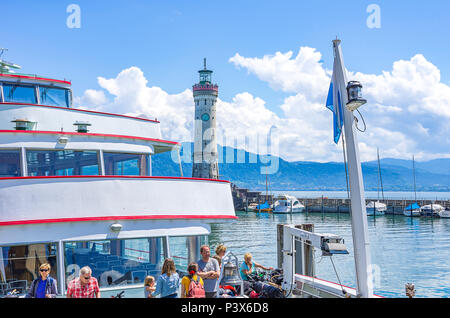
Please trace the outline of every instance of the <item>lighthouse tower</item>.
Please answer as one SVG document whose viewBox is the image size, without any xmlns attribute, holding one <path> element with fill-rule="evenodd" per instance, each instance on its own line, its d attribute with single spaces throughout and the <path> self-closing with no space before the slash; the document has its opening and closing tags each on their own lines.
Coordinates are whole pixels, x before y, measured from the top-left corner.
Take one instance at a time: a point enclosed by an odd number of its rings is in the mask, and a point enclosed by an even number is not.
<svg viewBox="0 0 450 318">
<path fill-rule="evenodd" d="M 211 77 L 213 71 L 206 68 L 206 57 L 204 60 L 204 69 L 199 70 L 199 83 L 193 86 L 193 94 L 195 106 L 194 148 L 192 177 L 215 179 L 219 178 L 216 127 L 216 105 L 218 94 L 218 85 L 212 84 Z"/>
</svg>

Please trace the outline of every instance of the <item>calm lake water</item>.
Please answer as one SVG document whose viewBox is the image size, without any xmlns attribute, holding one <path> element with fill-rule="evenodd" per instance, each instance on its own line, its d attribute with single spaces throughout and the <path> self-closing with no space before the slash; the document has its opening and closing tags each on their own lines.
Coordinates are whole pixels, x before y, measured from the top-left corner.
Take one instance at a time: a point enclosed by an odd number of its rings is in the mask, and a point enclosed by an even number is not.
<svg viewBox="0 0 450 318">
<path fill-rule="evenodd" d="M 410 218 L 399 215 L 387 215 L 368 218 L 371 258 L 375 268 L 375 272 L 374 289 L 377 295 L 388 297 L 405 297 L 405 283 L 414 283 L 416 287 L 416 297 L 450 297 L 450 219 Z M 330 233 L 342 236 L 351 255 L 334 255 L 333 259 L 342 284 L 351 287 L 356 287 L 353 253 L 353 247 L 350 216 L 345 214 L 324 214 L 318 213 L 283 215 L 278 215 L 269 213 L 237 212 L 238 220 L 227 224 L 214 224 L 209 239 L 210 244 L 214 249 L 219 243 L 223 243 L 239 258 L 239 262 L 243 262 L 243 255 L 247 252 L 252 253 L 255 262 L 268 266 L 277 267 L 277 248 L 276 227 L 278 223 L 300 224 L 305 223 L 312 223 L 315 227 L 315 232 Z M 315 259 L 316 267 L 316 276 L 323 279 L 338 282 L 329 257 L 321 257 L 320 253 L 316 251 Z"/>
</svg>

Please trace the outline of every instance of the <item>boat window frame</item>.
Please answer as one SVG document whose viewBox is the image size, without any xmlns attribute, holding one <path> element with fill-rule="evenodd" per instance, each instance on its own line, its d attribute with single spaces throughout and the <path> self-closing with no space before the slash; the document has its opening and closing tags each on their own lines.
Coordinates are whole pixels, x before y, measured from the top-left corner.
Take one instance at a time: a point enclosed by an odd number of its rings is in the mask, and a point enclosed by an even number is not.
<svg viewBox="0 0 450 318">
<path fill-rule="evenodd" d="M 38 104 L 41 105 L 46 105 L 50 106 L 67 108 L 71 108 L 72 104 L 72 94 L 71 89 L 63 87 L 52 85 L 46 85 L 36 84 L 38 100 Z M 42 104 L 40 92 L 41 91 L 41 87 L 46 88 L 60 89 L 65 91 L 64 92 L 68 95 L 65 96 L 66 100 L 66 106 L 58 105 Z"/>
<path fill-rule="evenodd" d="M 0 102 L 4 102 L 3 93 L 3 82 L 0 81 Z"/>
<path fill-rule="evenodd" d="M 193 239 L 194 237 L 195 241 L 194 243 L 195 245 L 195 249 L 193 252 L 193 256 L 194 254 L 193 260 L 189 260 L 189 249 L 190 248 L 186 247 L 188 255 L 187 256 L 187 265 L 189 265 L 190 261 L 197 262 L 200 258 L 201 260 L 200 247 L 203 245 L 208 245 L 208 235 L 202 235 L 196 234 L 198 235 L 180 235 L 166 236 L 167 238 L 168 253 L 170 258 L 174 260 L 175 264 L 177 263 L 172 252 L 173 250 L 170 238 L 183 238 L 187 241 L 188 238 Z M 187 266 L 186 267 L 186 268 L 176 268 L 178 272 L 186 273 L 187 275 Z"/>
<path fill-rule="evenodd" d="M 152 176 L 152 166 L 151 162 L 153 153 L 132 152 L 128 151 L 125 152 L 113 150 L 102 150 L 102 162 L 103 166 L 102 170 L 103 174 L 101 175 L 107 175 L 106 172 L 105 157 L 105 153 L 109 154 L 113 154 L 134 155 L 142 155 L 146 157 L 146 162 L 145 166 L 146 172 L 144 175 L 138 174 L 140 175 L 112 175 L 108 174 L 108 176 L 132 176 L 139 177 Z"/>
<path fill-rule="evenodd" d="M 75 148 L 71 149 L 67 148 L 59 149 L 61 148 L 42 148 L 36 147 L 38 148 L 23 147 L 23 155 L 21 156 L 24 163 L 22 167 L 23 170 L 24 168 L 24 173 L 26 170 L 26 174 L 21 174 L 24 176 L 30 176 L 29 173 L 27 155 L 28 151 L 68 151 L 93 152 L 95 151 L 97 156 L 98 174 L 92 176 L 100 176 L 104 175 L 103 172 L 102 161 L 100 161 L 100 150 L 98 149 L 92 150 L 94 149 L 81 149 Z M 84 175 L 80 174 L 74 175 L 76 174 L 70 176 L 90 176 L 88 175 Z"/>
<path fill-rule="evenodd" d="M 57 279 L 60 272 L 60 265 L 58 262 L 58 255 L 59 251 L 58 246 L 58 242 L 52 241 L 47 241 L 43 242 L 35 242 L 26 244 L 22 243 L 4 245 L 0 245 L 0 248 L 3 254 L 3 248 L 9 248 L 26 247 L 28 250 L 28 247 L 32 246 L 49 248 L 48 252 L 54 252 L 54 255 L 50 254 L 48 255 L 36 255 L 34 256 L 30 254 L 25 257 L 26 260 L 31 259 L 37 259 L 39 260 L 42 256 L 46 257 L 47 263 L 51 263 L 51 271 L 55 274 L 51 276 Z M 32 283 L 34 278 L 30 281 L 27 280 L 26 289 L 23 294 L 27 294 L 28 290 Z M 0 255 L 0 260 L 4 261 L 3 255 Z M 54 258 L 55 258 L 53 262 L 50 262 L 50 258 Z M 39 272 L 33 274 L 36 274 L 39 278 Z M 0 284 L 4 282 L 0 280 Z M 10 260 L 15 260 L 13 258 Z M 7 277 L 2 277 L 5 279 Z M 57 292 L 59 293 L 59 289 Z"/>
<path fill-rule="evenodd" d="M 39 93 L 37 87 L 39 85 L 32 83 L 24 83 L 19 81 L 15 82 L 11 82 L 7 81 L 9 82 L 2 82 L 1 87 L 2 85 L 2 98 L 3 96 L 2 102 L 13 103 L 29 103 L 34 105 L 38 105 L 40 104 Z M 6 99 L 4 93 L 4 85 L 14 85 L 24 87 L 29 87 L 34 88 L 35 100 L 35 102 L 14 101 L 6 101 Z"/>
<path fill-rule="evenodd" d="M 130 154 L 137 155 L 142 155 L 146 157 L 146 172 L 148 173 L 143 176 L 152 176 L 152 153 L 135 152 L 125 151 L 127 152 L 105 150 L 103 149 L 92 149 L 70 148 L 59 148 L 37 147 L 29 147 L 19 147 L 3 148 L 1 149 L 15 150 L 19 149 L 20 152 L 22 152 L 21 157 L 21 167 L 22 171 L 21 176 L 29 176 L 28 170 L 27 153 L 29 151 L 59 151 L 63 150 L 78 151 L 95 151 L 97 154 L 97 158 L 99 171 L 98 176 L 106 176 L 106 171 L 104 161 L 104 153 Z M 124 175 L 109 175 L 119 177 Z M 133 175 L 131 176 L 142 177 L 141 175 Z M 84 176 L 82 175 L 72 175 L 75 176 Z"/>
<path fill-rule="evenodd" d="M 24 161 L 23 152 L 23 147 L 2 147 L 0 150 L 1 151 L 5 150 L 8 151 L 18 151 L 19 155 L 19 162 L 20 170 L 21 170 L 18 177 L 26 176 L 25 175 L 26 163 L 24 168 L 24 164 L 23 159 Z"/>
<path fill-rule="evenodd" d="M 67 278 L 68 277 L 66 269 L 67 265 L 66 260 L 65 248 L 65 244 L 70 243 L 87 243 L 100 241 L 123 240 L 121 241 L 130 240 L 160 238 L 161 240 L 162 256 L 164 260 L 171 257 L 169 246 L 169 236 L 165 235 L 156 235 L 154 236 L 136 237 L 116 238 L 118 239 L 110 238 L 106 238 L 102 240 L 62 240 L 57 242 L 57 259 L 60 258 L 60 262 L 64 265 L 58 267 L 57 278 L 58 276 L 58 296 L 66 296 L 68 287 Z M 99 286 L 100 291 L 128 290 L 131 289 L 142 288 L 143 283 L 139 283 L 133 284 L 122 285 L 103 287 Z M 201 235 L 192 235 L 195 236 L 203 236 Z M 162 263 L 161 268 L 162 270 Z"/>
</svg>

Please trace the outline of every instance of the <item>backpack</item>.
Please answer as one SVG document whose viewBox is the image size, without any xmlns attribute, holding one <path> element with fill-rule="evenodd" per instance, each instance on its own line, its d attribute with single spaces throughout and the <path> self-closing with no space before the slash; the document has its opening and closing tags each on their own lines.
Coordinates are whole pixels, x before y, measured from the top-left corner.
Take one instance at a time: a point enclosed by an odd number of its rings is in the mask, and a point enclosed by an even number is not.
<svg viewBox="0 0 450 318">
<path fill-rule="evenodd" d="M 197 279 L 196 281 L 191 277 L 189 277 L 190 281 L 188 292 L 188 298 L 205 298 L 205 293 L 204 286 L 200 283 L 200 279 L 197 275 Z"/>
</svg>

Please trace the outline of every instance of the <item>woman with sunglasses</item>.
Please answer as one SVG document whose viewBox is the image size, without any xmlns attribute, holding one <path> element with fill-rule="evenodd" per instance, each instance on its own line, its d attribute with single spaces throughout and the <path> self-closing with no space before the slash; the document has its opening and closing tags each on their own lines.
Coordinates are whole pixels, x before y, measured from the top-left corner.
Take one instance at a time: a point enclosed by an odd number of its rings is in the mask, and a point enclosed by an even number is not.
<svg viewBox="0 0 450 318">
<path fill-rule="evenodd" d="M 55 298 L 57 293 L 56 279 L 49 276 L 51 267 L 48 263 L 45 263 L 40 266 L 39 271 L 40 277 L 39 277 L 33 281 L 25 298 Z"/>
</svg>

